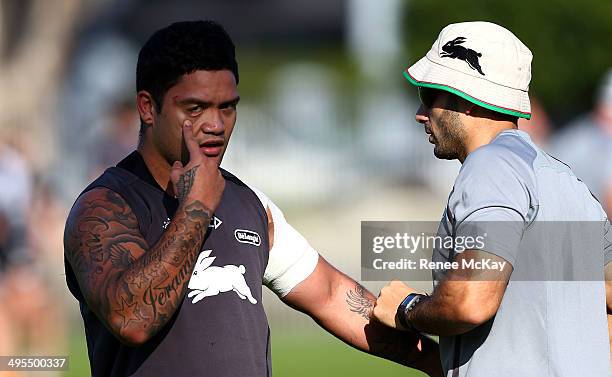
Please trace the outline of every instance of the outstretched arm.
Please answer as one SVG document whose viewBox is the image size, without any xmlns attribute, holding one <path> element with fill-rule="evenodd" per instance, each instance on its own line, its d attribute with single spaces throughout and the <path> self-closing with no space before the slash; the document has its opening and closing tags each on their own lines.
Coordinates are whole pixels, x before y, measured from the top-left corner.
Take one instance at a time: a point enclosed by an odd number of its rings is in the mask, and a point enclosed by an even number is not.
<svg viewBox="0 0 612 377">
<path fill-rule="evenodd" d="M 413 332 L 403 332 L 389 328 L 371 318 L 376 298 L 369 291 L 349 277 L 336 269 L 320 256 L 313 273 L 289 292 L 282 300 L 290 306 L 311 316 L 315 321 L 329 332 L 353 347 L 369 353 L 422 371 L 432 376 L 442 376 L 438 344 L 429 338 Z"/>
<path fill-rule="evenodd" d="M 287 222 L 281 210 L 260 191 L 255 190 L 267 212 L 270 247 L 270 255 L 264 276 L 264 283 L 288 305 L 308 315 L 329 332 L 346 343 L 358 349 L 423 371 L 432 376 L 441 376 L 442 372 L 438 346 L 436 342 L 413 332 L 401 332 L 387 327 L 371 318 L 376 298 L 361 285 L 332 266 L 312 248 L 304 237 Z"/>
<path fill-rule="evenodd" d="M 445 279 L 441 281 L 430 297 L 423 298 L 408 314 L 406 320 L 418 330 L 429 334 L 447 336 L 462 334 L 471 330 L 491 319 L 497 311 L 501 303 L 513 267 L 502 258 L 490 253 L 478 250 L 469 250 L 459 254 L 454 260 L 463 266 L 462 260 L 478 260 L 489 259 L 494 263 L 505 263 L 501 271 L 485 271 L 463 268 L 449 271 Z M 397 280 L 382 289 L 374 309 L 374 316 L 388 326 L 395 328 L 401 328 L 396 316 L 398 305 L 410 294 L 416 291 Z"/>
<path fill-rule="evenodd" d="M 68 218 L 64 237 L 65 253 L 72 267 L 87 304 L 111 332 L 122 342 L 129 345 L 139 345 L 151 338 L 163 327 L 176 311 L 185 293 L 188 281 L 202 244 L 213 210 L 218 205 L 224 186 L 224 181 L 215 163 L 206 159 L 199 150 L 189 123 L 184 129 L 184 137 L 190 153 L 190 162 L 184 167 L 178 162 L 173 166 L 171 176 L 180 205 L 173 219 L 155 245 L 148 245 L 140 233 L 135 215 L 120 195 L 105 188 L 97 188 L 82 195 L 75 204 Z"/>
</svg>

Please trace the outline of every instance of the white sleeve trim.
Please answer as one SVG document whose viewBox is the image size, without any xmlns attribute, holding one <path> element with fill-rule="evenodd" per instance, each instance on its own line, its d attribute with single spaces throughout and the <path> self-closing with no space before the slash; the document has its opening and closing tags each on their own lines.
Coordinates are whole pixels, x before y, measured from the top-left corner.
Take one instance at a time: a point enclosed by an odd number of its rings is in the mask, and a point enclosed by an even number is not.
<svg viewBox="0 0 612 377">
<path fill-rule="evenodd" d="M 269 252 L 269 258 L 267 266 L 264 273 L 264 284 L 281 298 L 285 296 L 296 286 L 310 276 L 316 267 L 319 255 L 317 251 L 313 249 L 302 235 L 287 222 L 281 210 L 264 194 L 255 188 L 251 187 L 265 208 L 269 208 L 271 213 L 274 224 L 274 243 L 272 248 Z"/>
</svg>

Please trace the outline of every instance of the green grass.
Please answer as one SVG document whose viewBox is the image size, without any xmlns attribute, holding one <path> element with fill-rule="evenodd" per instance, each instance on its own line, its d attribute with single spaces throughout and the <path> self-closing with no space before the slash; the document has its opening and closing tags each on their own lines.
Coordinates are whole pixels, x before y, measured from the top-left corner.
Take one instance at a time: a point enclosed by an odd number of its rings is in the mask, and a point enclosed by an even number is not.
<svg viewBox="0 0 612 377">
<path fill-rule="evenodd" d="M 370 376 L 385 377 L 399 376 L 404 377 L 425 376 L 416 371 L 373 356 L 368 355 L 353 349 L 326 333 L 310 333 L 297 336 L 292 336 L 285 334 L 279 334 L 273 330 L 272 343 L 273 376 L 278 377 L 290 376 L 294 377 L 331 376 L 372 377 Z M 71 337 L 70 346 L 70 370 L 63 375 L 67 377 L 82 377 L 89 376 L 89 367 L 85 340 L 82 334 L 76 334 Z"/>
<path fill-rule="evenodd" d="M 69 370 L 61 376 L 80 377 L 90 376 L 89 362 L 85 338 L 82 328 L 82 323 L 79 323 L 78 331 L 73 330 L 73 332 L 69 339 L 69 351 L 70 363 Z"/>
<path fill-rule="evenodd" d="M 399 376 L 403 377 L 422 376 L 426 375 L 412 369 L 404 367 L 383 359 L 369 355 L 351 348 L 327 333 L 305 335 L 297 337 L 290 337 L 286 335 L 275 336 L 273 331 L 272 340 L 272 349 L 273 371 L 274 376 L 308 377 L 317 376 L 386 377 Z"/>
</svg>

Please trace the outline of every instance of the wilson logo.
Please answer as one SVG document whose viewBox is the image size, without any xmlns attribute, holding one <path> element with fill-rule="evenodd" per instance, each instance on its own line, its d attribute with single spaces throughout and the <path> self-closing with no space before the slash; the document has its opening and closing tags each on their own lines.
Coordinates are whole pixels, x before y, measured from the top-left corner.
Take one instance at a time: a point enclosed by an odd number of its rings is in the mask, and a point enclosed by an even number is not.
<svg viewBox="0 0 612 377">
<path fill-rule="evenodd" d="M 261 239 L 258 233 L 248 230 L 236 229 L 234 233 L 235 235 L 236 240 L 241 243 L 246 243 L 258 246 L 261 244 Z"/>
</svg>

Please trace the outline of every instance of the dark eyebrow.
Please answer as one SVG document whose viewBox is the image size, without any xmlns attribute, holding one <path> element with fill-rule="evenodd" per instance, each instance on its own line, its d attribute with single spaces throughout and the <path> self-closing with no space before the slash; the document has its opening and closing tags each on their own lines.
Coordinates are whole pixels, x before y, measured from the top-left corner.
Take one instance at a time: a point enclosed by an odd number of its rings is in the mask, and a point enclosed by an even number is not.
<svg viewBox="0 0 612 377">
<path fill-rule="evenodd" d="M 183 106 L 193 104 L 199 105 L 205 108 L 207 108 L 213 105 L 213 103 L 208 101 L 204 101 L 198 98 L 194 97 L 189 97 L 176 101 L 177 104 Z M 219 107 L 225 107 L 229 105 L 236 105 L 239 101 L 241 97 L 238 96 L 228 101 L 226 101 L 220 104 Z"/>
<path fill-rule="evenodd" d="M 204 101 L 198 98 L 192 97 L 187 97 L 176 101 L 177 104 L 182 106 L 186 105 L 195 104 L 205 107 L 209 107 L 213 104 L 210 102 Z"/>
<path fill-rule="evenodd" d="M 229 106 L 233 106 L 237 105 L 240 100 L 240 97 L 238 96 L 233 99 L 228 101 L 226 101 L 220 104 L 219 107 L 222 108 Z"/>
</svg>

